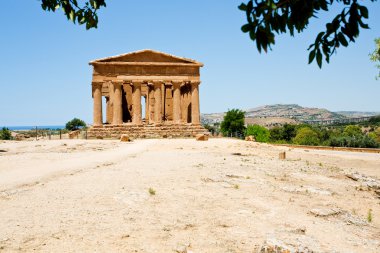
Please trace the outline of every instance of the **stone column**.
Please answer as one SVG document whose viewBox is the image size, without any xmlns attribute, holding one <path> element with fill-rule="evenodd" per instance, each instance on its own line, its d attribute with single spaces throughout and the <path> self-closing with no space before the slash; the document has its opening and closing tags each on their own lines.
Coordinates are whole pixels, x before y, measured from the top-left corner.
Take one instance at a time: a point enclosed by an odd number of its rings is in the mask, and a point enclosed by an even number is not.
<svg viewBox="0 0 380 253">
<path fill-rule="evenodd" d="M 139 125 L 142 124 L 141 105 L 141 82 L 137 81 L 133 81 L 132 86 L 133 84 L 133 90 L 132 97 L 133 95 L 132 101 L 133 99 L 132 106 L 133 114 L 132 119 L 132 123 Z"/>
<path fill-rule="evenodd" d="M 199 86 L 200 82 L 199 81 L 197 82 L 191 82 L 191 123 L 195 125 L 199 125 L 200 123 L 200 116 L 199 97 Z"/>
<path fill-rule="evenodd" d="M 113 97 L 113 125 L 121 125 L 123 122 L 122 99 L 122 90 L 121 85 L 122 87 L 122 82 L 118 81 L 113 81 L 114 90 Z"/>
<path fill-rule="evenodd" d="M 177 124 L 181 123 L 182 118 L 181 111 L 181 84 L 184 82 L 178 81 L 173 81 L 173 122 Z"/>
<path fill-rule="evenodd" d="M 114 108 L 113 103 L 114 86 L 113 86 L 112 82 L 108 82 L 109 99 L 109 104 L 108 103 L 107 106 L 109 105 L 109 107 L 110 108 L 107 107 L 107 117 L 109 117 L 108 119 L 108 123 L 111 124 L 113 123 L 113 113 L 114 115 L 113 108 Z M 108 108 L 109 110 L 108 112 Z"/>
<path fill-rule="evenodd" d="M 111 100 L 109 95 L 107 98 L 106 96 L 106 123 L 110 124 L 111 122 L 112 124 L 112 115 L 113 113 L 111 107 Z"/>
<path fill-rule="evenodd" d="M 149 115 L 150 117 L 149 112 L 149 88 L 148 86 L 147 94 L 145 96 L 145 123 L 148 123 L 149 121 Z"/>
<path fill-rule="evenodd" d="M 102 83 L 100 82 L 94 82 L 93 84 L 92 82 L 93 96 L 94 105 L 93 110 L 93 126 L 102 126 Z"/>
<path fill-rule="evenodd" d="M 154 107 L 154 101 L 155 93 L 154 86 L 149 83 L 148 86 L 149 96 L 148 94 L 149 104 L 149 115 L 148 120 L 149 118 L 149 124 L 151 124 L 155 122 L 154 113 L 155 108 Z"/>
<path fill-rule="evenodd" d="M 155 107 L 154 109 L 155 123 L 158 124 L 162 122 L 162 101 L 161 86 L 162 86 L 161 82 L 156 82 L 154 83 L 155 95 Z"/>
</svg>

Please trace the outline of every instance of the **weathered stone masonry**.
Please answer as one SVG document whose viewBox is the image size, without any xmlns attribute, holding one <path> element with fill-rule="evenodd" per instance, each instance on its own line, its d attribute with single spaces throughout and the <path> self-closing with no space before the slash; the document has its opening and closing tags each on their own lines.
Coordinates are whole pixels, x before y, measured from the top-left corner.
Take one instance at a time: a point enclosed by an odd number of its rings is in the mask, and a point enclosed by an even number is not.
<svg viewBox="0 0 380 253">
<path fill-rule="evenodd" d="M 188 137 L 207 132 L 200 124 L 199 87 L 200 83 L 200 68 L 203 64 L 193 60 L 174 56 L 151 50 L 144 50 L 131 53 L 96 60 L 89 62 L 93 67 L 92 89 L 93 103 L 93 126 L 89 131 L 89 137 L 98 138 L 118 138 L 122 134 L 128 134 L 133 137 Z M 106 104 L 105 113 L 105 122 L 103 123 L 102 97 L 105 97 Z M 141 102 L 145 103 L 145 117 L 143 118 Z"/>
</svg>

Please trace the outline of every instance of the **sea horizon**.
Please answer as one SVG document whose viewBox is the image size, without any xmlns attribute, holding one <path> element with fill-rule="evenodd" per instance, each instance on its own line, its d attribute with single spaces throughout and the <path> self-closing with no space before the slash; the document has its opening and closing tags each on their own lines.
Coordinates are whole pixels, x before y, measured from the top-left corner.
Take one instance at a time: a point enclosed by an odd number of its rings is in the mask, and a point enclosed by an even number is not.
<svg viewBox="0 0 380 253">
<path fill-rule="evenodd" d="M 33 130 L 37 128 L 38 129 L 52 129 L 50 130 L 57 129 L 63 129 L 66 127 L 63 125 L 48 125 L 32 126 L 28 125 L 30 126 L 1 126 L 1 128 L 5 127 L 6 128 L 13 131 L 22 131 Z"/>
</svg>

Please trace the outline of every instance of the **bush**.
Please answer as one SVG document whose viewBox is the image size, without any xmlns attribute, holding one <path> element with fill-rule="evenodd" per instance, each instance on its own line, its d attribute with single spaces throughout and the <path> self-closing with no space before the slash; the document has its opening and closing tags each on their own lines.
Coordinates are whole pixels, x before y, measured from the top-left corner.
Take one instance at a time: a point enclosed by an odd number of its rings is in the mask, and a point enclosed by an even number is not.
<svg viewBox="0 0 380 253">
<path fill-rule="evenodd" d="M 369 137 L 373 138 L 374 140 L 380 144 L 380 127 L 379 127 L 375 129 L 374 130 L 374 131 L 370 133 L 369 132 Z"/>
<path fill-rule="evenodd" d="M 283 129 L 283 140 L 290 141 L 296 136 L 297 132 L 297 126 L 295 125 L 288 124 L 284 124 Z"/>
<path fill-rule="evenodd" d="M 293 141 L 295 144 L 302 145 L 319 145 L 320 141 L 318 137 L 318 135 L 315 131 L 308 127 L 303 127 L 299 129 L 298 128 L 296 137 L 294 137 Z"/>
<path fill-rule="evenodd" d="M 349 125 L 347 126 L 346 126 L 343 132 L 343 135 L 351 137 L 358 136 L 364 135 L 363 134 L 360 127 L 356 125 Z"/>
<path fill-rule="evenodd" d="M 256 141 L 261 142 L 268 142 L 270 137 L 270 133 L 269 130 L 262 126 L 258 125 L 249 125 L 247 128 L 245 135 L 247 136 L 251 135 L 254 136 Z"/>
<path fill-rule="evenodd" d="M 12 139 L 12 135 L 10 130 L 7 128 L 3 127 L 1 131 L 0 132 L 0 139 L 3 140 L 10 140 Z"/>
<path fill-rule="evenodd" d="M 224 136 L 226 136 L 230 133 L 243 133 L 245 129 L 244 123 L 245 113 L 245 112 L 238 109 L 231 109 L 233 110 L 228 110 L 222 122 L 221 121 L 221 125 L 220 129 Z"/>
<path fill-rule="evenodd" d="M 212 126 L 208 124 L 205 124 L 203 127 L 208 130 L 211 134 L 214 134 L 216 131 L 217 130 L 215 126 Z"/>
<path fill-rule="evenodd" d="M 362 136 L 352 136 L 354 137 L 347 136 L 343 136 L 335 137 L 331 138 L 330 142 L 330 146 L 337 147 L 343 147 L 364 148 L 377 148 L 380 146 L 379 145 L 374 139 L 370 137 L 365 135 L 360 135 Z"/>
<path fill-rule="evenodd" d="M 70 121 L 66 123 L 66 129 L 70 131 L 73 131 L 86 127 L 86 123 L 84 121 L 77 118 L 75 118 Z"/>
</svg>

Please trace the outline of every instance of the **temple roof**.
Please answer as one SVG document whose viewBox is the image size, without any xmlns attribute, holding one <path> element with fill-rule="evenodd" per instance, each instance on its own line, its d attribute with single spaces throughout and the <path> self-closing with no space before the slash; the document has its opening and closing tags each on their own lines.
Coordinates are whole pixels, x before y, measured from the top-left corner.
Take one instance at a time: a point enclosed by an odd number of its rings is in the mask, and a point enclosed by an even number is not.
<svg viewBox="0 0 380 253">
<path fill-rule="evenodd" d="M 146 50 L 141 50 L 129 53 L 108 57 L 94 60 L 89 63 L 90 65 L 99 64 L 127 64 L 136 63 L 136 64 L 140 63 L 161 64 L 159 65 L 166 64 L 171 65 L 175 64 L 186 65 L 194 65 L 202 67 L 203 64 L 194 60 L 186 58 L 176 56 L 161 52 L 149 49 L 144 49 Z"/>
</svg>

